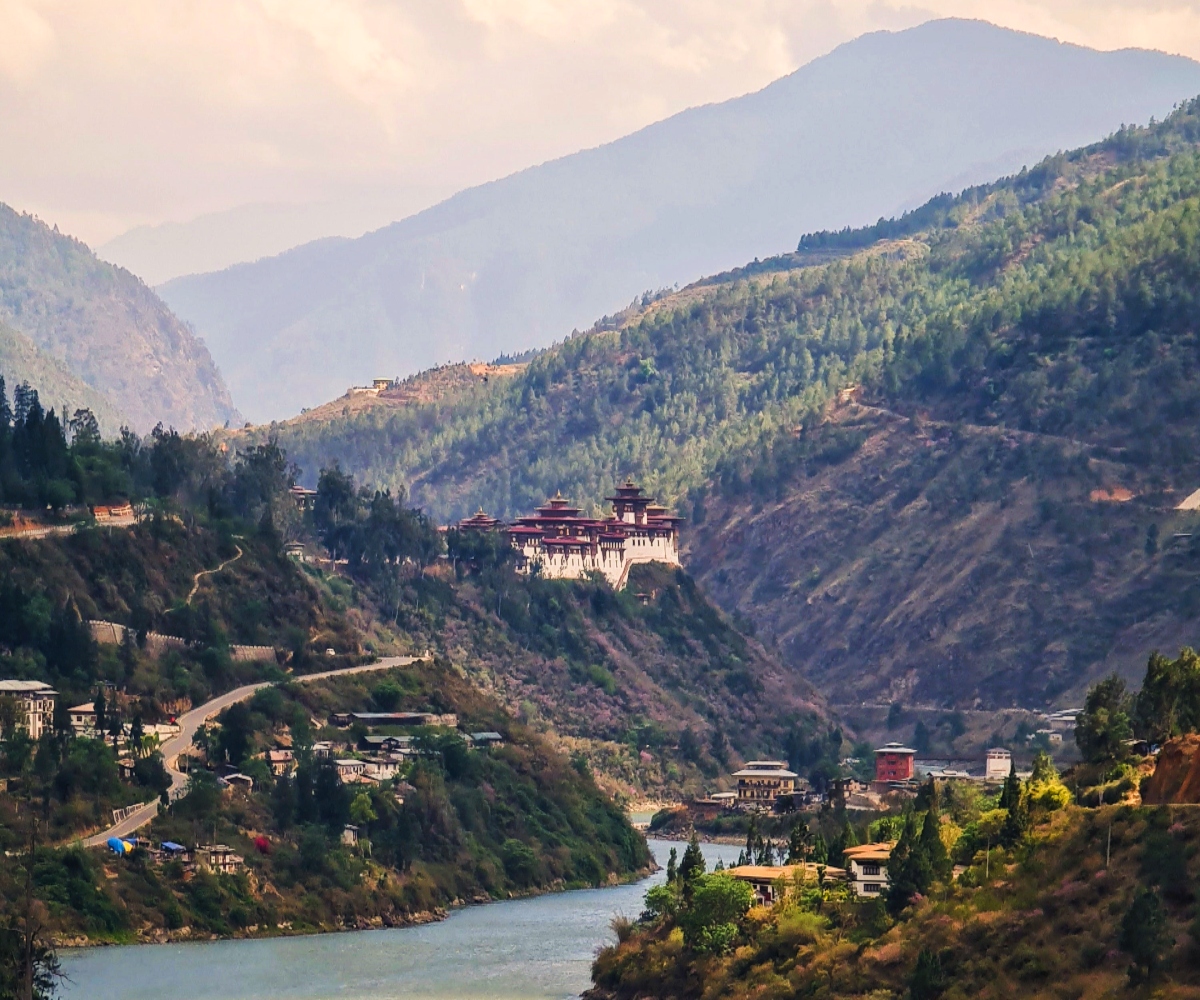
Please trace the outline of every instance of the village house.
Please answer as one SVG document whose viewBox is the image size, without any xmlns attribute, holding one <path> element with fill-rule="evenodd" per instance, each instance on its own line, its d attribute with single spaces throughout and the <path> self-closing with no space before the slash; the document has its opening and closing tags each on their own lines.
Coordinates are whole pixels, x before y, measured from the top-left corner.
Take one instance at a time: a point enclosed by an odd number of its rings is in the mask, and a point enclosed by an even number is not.
<svg viewBox="0 0 1200 1000">
<path fill-rule="evenodd" d="M 7 696 L 15 700 L 17 704 L 17 725 L 21 726 L 32 740 L 38 740 L 42 734 L 52 729 L 55 701 L 57 694 L 49 685 L 39 681 L 27 680 L 0 680 L 0 698 Z"/>
<path fill-rule="evenodd" d="M 341 844 L 352 847 L 357 846 L 359 839 L 359 829 L 356 825 L 350 824 L 345 824 L 341 836 Z"/>
<path fill-rule="evenodd" d="M 903 746 L 897 743 L 891 742 L 875 750 L 875 780 L 877 784 L 909 781 L 914 777 L 915 757 L 915 750 Z"/>
<path fill-rule="evenodd" d="M 365 760 L 364 775 L 376 781 L 386 781 L 394 779 L 399 772 L 400 764 L 396 761 L 381 757 L 370 757 Z"/>
<path fill-rule="evenodd" d="M 737 800 L 740 805 L 761 804 L 770 806 L 778 796 L 794 794 L 798 774 L 786 768 L 786 762 L 770 760 L 749 761 L 744 768 L 734 773 L 733 777 L 737 779 Z"/>
<path fill-rule="evenodd" d="M 266 751 L 264 756 L 273 776 L 278 777 L 293 772 L 296 766 L 294 752 L 290 749 L 275 749 Z"/>
<path fill-rule="evenodd" d="M 603 576 L 615 590 L 624 589 L 632 566 L 652 562 L 679 565 L 679 519 L 649 497 L 630 479 L 607 499 L 613 510 L 607 518 L 589 518 L 559 494 L 537 509 L 533 515 L 519 518 L 508 528 L 482 511 L 457 523 L 458 531 L 504 531 L 517 554 L 516 569 L 523 573 L 537 572 L 550 579 L 579 579 L 594 573 Z"/>
<path fill-rule="evenodd" d="M 844 862 L 850 883 L 857 897 L 876 897 L 885 892 L 889 886 L 887 870 L 887 866 L 894 843 L 887 842 L 853 846 L 844 849 Z"/>
<path fill-rule="evenodd" d="M 220 874 L 236 874 L 244 865 L 244 858 L 233 851 L 233 849 L 223 844 L 199 845 L 194 852 L 195 862 L 198 867 Z"/>
<path fill-rule="evenodd" d="M 254 780 L 249 776 L 239 772 L 234 772 L 224 776 L 220 781 L 223 781 L 228 788 L 233 789 L 240 789 L 246 792 L 252 791 L 254 786 Z"/>
<path fill-rule="evenodd" d="M 822 876 L 828 881 L 846 879 L 846 871 L 841 868 L 820 865 L 810 862 L 799 864 L 773 865 L 744 865 L 727 869 L 730 876 L 751 886 L 758 904 L 770 906 L 779 898 L 781 892 L 785 893 L 799 880 L 816 883 Z"/>
<path fill-rule="evenodd" d="M 1012 757 L 1011 752 L 1003 748 L 992 748 L 986 751 L 984 780 L 989 782 L 1002 781 L 1009 777 L 1012 767 Z"/>
<path fill-rule="evenodd" d="M 97 734 L 96 727 L 97 715 L 93 702 L 88 702 L 69 709 L 69 718 L 73 733 L 78 738 L 94 738 Z"/>
<path fill-rule="evenodd" d="M 344 782 L 350 783 L 366 772 L 366 762 L 362 760 L 347 758 L 339 758 L 335 762 L 339 778 Z"/>
<path fill-rule="evenodd" d="M 502 734 L 494 731 L 483 731 L 469 734 L 469 739 L 472 746 L 476 748 L 483 749 L 503 746 L 504 742 Z"/>
</svg>

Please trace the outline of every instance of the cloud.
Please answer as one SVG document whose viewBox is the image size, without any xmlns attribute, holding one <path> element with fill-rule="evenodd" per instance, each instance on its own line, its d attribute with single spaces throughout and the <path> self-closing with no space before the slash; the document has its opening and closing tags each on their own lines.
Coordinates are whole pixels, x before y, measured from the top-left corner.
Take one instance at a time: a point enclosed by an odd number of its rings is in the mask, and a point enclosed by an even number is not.
<svg viewBox="0 0 1200 1000">
<path fill-rule="evenodd" d="M 1102 48 L 1136 45 L 1200 56 L 1200 1 L 1127 0 L 724 0 L 225 0 L 0 0 L 0 199 L 35 212 L 94 242 L 137 224 L 186 219 L 248 203 L 303 203 L 376 197 L 428 200 L 552 157 L 609 140 L 684 108 L 749 92 L 864 31 L 902 28 L 937 16 L 970 16 Z"/>
</svg>

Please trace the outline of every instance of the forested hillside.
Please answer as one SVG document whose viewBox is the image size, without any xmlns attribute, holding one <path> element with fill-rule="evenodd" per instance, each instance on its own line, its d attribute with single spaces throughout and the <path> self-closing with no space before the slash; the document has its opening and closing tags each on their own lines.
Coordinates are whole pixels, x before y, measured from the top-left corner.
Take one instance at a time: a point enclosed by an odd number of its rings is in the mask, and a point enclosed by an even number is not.
<svg viewBox="0 0 1200 1000">
<path fill-rule="evenodd" d="M 207 429 L 238 417 L 222 378 L 204 345 L 185 324 L 178 320 L 152 291 L 129 272 L 99 260 L 84 244 L 52 229 L 38 219 L 0 204 L 0 322 L 27 336 L 40 353 L 57 362 L 109 402 L 93 408 L 108 426 L 116 414 L 144 434 L 159 422 L 182 429 Z M 25 378 L 45 378 L 52 370 L 45 364 L 18 372 Z M 66 380 L 40 382 L 47 395 Z"/>
<path fill-rule="evenodd" d="M 1200 208 L 1199 107 L 1193 102 L 1160 124 L 1122 130 L 1109 140 L 867 231 L 804 237 L 797 253 L 699 284 L 652 304 L 617 331 L 594 330 L 534 359 L 522 376 L 424 406 L 283 428 L 282 440 L 309 474 L 335 459 L 381 483 L 409 483 L 413 499 L 440 518 L 460 515 L 480 505 L 499 515 L 523 511 L 557 490 L 595 504 L 617 477 L 631 472 L 692 518 L 690 560 L 727 608 L 742 607 L 794 665 L 816 680 L 849 685 L 854 697 L 911 697 L 960 705 L 1034 703 L 1066 697 L 1107 666 L 1135 672 L 1149 641 L 1178 646 L 1195 619 L 1185 553 L 1190 521 L 1168 510 L 1199 485 L 1195 413 L 1200 403 L 1193 344 Z M 829 413 L 838 391 L 853 384 L 870 409 Z"/>
</svg>

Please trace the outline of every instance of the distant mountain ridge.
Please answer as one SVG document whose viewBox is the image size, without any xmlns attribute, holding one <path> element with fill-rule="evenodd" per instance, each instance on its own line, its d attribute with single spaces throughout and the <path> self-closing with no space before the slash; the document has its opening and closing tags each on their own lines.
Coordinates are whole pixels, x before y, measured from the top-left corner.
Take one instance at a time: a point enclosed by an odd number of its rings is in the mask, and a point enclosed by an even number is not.
<svg viewBox="0 0 1200 1000">
<path fill-rule="evenodd" d="M 135 429 L 145 433 L 159 422 L 183 429 L 206 429 L 239 419 L 221 376 L 205 346 L 143 282 L 125 270 L 99 260 L 85 245 L 36 219 L 0 203 L 0 321 L 26 337 L 42 355 L 68 371 L 110 402 L 107 413 L 98 414 L 107 425 L 118 415 Z M 33 375 L 46 386 L 53 374 L 43 363 Z M 47 398 L 48 407 L 61 401 Z M 32 358 L 26 348 L 20 357 Z"/>
<path fill-rule="evenodd" d="M 460 193 L 435 207 L 356 240 L 322 240 L 266 260 L 169 282 L 158 291 L 204 335 L 240 406 L 255 422 L 287 417 L 377 375 L 404 375 L 448 361 L 492 358 L 503 352 L 545 346 L 646 291 L 683 282 L 793 247 L 802 232 L 868 223 L 919 204 L 939 191 L 991 179 L 1056 151 L 1096 140 L 1124 123 L 1160 116 L 1200 91 L 1200 64 L 1180 57 L 1136 50 L 1102 53 L 973 21 L 943 20 L 901 32 L 864 35 L 752 95 L 684 112 L 619 140 Z"/>
</svg>

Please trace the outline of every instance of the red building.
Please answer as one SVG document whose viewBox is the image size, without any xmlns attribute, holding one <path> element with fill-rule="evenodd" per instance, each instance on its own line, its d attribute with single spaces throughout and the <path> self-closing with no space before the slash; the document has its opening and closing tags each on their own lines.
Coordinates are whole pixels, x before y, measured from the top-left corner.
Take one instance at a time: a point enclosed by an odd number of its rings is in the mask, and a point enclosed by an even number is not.
<svg viewBox="0 0 1200 1000">
<path fill-rule="evenodd" d="M 884 783 L 910 780 L 914 774 L 914 766 L 915 750 L 893 743 L 889 743 L 875 751 L 875 781 Z"/>
</svg>

